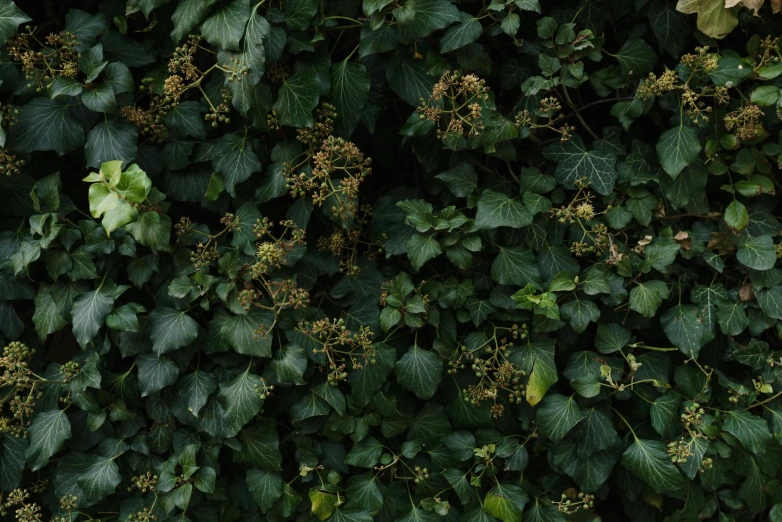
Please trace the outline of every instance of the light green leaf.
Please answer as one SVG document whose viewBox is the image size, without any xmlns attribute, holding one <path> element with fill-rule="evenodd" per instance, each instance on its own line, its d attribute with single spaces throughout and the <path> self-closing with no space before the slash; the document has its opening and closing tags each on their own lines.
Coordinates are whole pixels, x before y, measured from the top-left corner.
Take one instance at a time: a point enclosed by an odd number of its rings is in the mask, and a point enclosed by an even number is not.
<svg viewBox="0 0 782 522">
<path fill-rule="evenodd" d="M 724 37 L 734 29 L 738 23 L 738 7 L 727 9 L 723 0 L 678 0 L 676 9 L 682 13 L 689 14 L 697 13 L 697 26 L 700 31 L 710 37 L 719 39 Z"/>
<path fill-rule="evenodd" d="M 498 484 L 487 493 L 484 499 L 483 508 L 487 513 L 504 522 L 517 522 L 522 520 L 522 514 L 524 507 L 529 500 L 528 495 L 518 486 L 510 484 Z"/>
<path fill-rule="evenodd" d="M 430 399 L 436 391 L 441 381 L 443 366 L 443 362 L 434 351 L 424 350 L 413 344 L 395 366 L 395 373 L 399 384 L 416 394 L 420 399 Z"/>
</svg>

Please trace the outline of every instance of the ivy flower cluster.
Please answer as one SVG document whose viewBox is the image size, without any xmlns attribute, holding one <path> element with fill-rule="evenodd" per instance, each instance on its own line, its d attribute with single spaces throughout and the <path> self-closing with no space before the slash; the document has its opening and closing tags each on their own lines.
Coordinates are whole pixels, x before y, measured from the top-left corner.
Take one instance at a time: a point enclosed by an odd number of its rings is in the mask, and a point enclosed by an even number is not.
<svg viewBox="0 0 782 522">
<path fill-rule="evenodd" d="M 18 35 L 7 44 L 8 52 L 12 60 L 20 64 L 29 88 L 41 93 L 45 89 L 51 89 L 58 78 L 69 79 L 74 79 L 79 72 L 78 61 L 81 55 L 77 50 L 79 43 L 73 33 L 66 31 L 50 34 L 45 38 L 45 42 L 40 41 L 34 34 L 35 30 L 29 26 L 25 26 L 25 32 Z"/>
<path fill-rule="evenodd" d="M 484 105 L 489 99 L 490 90 L 485 81 L 474 74 L 464 74 L 459 71 L 446 71 L 434 86 L 432 93 L 428 100 L 421 99 L 417 110 L 420 119 L 434 122 L 437 126 L 437 136 L 444 141 L 449 141 L 466 136 L 478 136 L 486 126 L 482 116 Z"/>
</svg>

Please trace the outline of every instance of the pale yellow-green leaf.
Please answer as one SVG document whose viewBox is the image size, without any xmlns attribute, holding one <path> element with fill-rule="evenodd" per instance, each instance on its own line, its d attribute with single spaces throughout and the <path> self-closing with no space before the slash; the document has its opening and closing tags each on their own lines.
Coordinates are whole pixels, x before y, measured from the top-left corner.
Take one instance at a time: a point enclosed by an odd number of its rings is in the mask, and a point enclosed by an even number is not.
<svg viewBox="0 0 782 522">
<path fill-rule="evenodd" d="M 726 8 L 724 4 L 723 0 L 679 0 L 676 7 L 677 11 L 687 14 L 697 14 L 697 26 L 699 30 L 708 36 L 719 39 L 724 37 L 734 29 L 738 23 L 738 18 L 737 14 L 739 7 Z"/>
</svg>

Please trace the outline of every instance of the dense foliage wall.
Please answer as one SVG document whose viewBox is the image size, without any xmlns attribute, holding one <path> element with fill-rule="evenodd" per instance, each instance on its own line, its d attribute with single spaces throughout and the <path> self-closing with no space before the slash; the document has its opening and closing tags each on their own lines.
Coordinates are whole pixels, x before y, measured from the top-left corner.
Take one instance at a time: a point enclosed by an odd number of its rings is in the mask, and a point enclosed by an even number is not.
<svg viewBox="0 0 782 522">
<path fill-rule="evenodd" d="M 425 522 L 782 520 L 782 210 L 781 55 L 779 0 L 512 0 L 46 0 L 19 2 L 0 0 L 0 113 L 0 393 L 0 512 L 18 521 L 236 521 Z"/>
</svg>

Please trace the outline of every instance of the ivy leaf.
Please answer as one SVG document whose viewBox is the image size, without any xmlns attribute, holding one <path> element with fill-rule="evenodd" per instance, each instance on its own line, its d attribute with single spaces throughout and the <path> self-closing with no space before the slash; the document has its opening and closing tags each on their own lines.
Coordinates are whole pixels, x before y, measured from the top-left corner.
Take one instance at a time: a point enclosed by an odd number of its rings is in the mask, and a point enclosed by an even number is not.
<svg viewBox="0 0 782 522">
<path fill-rule="evenodd" d="M 171 33 L 172 40 L 177 43 L 190 33 L 193 28 L 200 22 L 207 13 L 213 2 L 212 0 L 182 0 L 177 6 L 171 18 L 175 29 Z"/>
<path fill-rule="evenodd" d="M 615 446 L 617 433 L 613 425 L 611 418 L 600 410 L 592 407 L 586 414 L 581 424 L 581 428 L 578 446 L 578 456 L 585 457 Z"/>
<path fill-rule="evenodd" d="M 693 305 L 679 305 L 670 309 L 660 317 L 660 321 L 668 338 L 681 352 L 690 357 L 697 358 L 701 347 L 704 343 L 706 338 L 706 328 L 700 317 L 700 312 L 697 306 Z"/>
<path fill-rule="evenodd" d="M 427 99 L 431 94 L 433 86 L 435 82 L 434 78 L 428 74 L 425 65 L 420 61 L 414 60 L 401 53 L 396 53 L 392 57 L 386 70 L 386 75 L 389 85 L 394 92 L 407 103 L 413 107 L 417 107 L 421 99 Z"/>
<path fill-rule="evenodd" d="M 344 460 L 348 465 L 365 468 L 372 468 L 377 464 L 384 449 L 378 440 L 373 437 L 369 436 L 354 445 Z"/>
<path fill-rule="evenodd" d="M 261 171 L 262 163 L 252 149 L 246 137 L 239 134 L 226 134 L 220 142 L 222 154 L 213 160 L 213 168 L 222 174 L 225 190 L 232 196 L 236 195 L 235 189 L 236 185 L 245 181 L 254 173 Z"/>
<path fill-rule="evenodd" d="M 725 209 L 724 218 L 727 225 L 737 231 L 743 230 L 747 225 L 749 221 L 749 216 L 746 208 L 742 203 L 737 200 L 733 200 Z"/>
<path fill-rule="evenodd" d="M 526 401 L 532 406 L 538 404 L 544 397 L 549 388 L 559 380 L 554 359 L 555 351 L 553 342 L 540 341 L 540 342 L 529 342 L 522 346 L 520 351 L 514 353 L 511 360 L 530 375 L 525 394 Z"/>
<path fill-rule="evenodd" d="M 179 368 L 174 362 L 165 357 L 160 357 L 153 354 L 146 353 L 138 356 L 136 362 L 138 369 L 138 379 L 141 392 L 141 397 L 145 397 L 175 383 L 179 374 Z"/>
<path fill-rule="evenodd" d="M 88 134 L 85 149 L 88 167 L 99 168 L 102 163 L 112 160 L 121 160 L 126 163 L 133 161 L 136 157 L 137 150 L 136 145 L 138 133 L 134 126 L 125 121 L 109 118 L 93 127 Z"/>
<path fill-rule="evenodd" d="M 541 433 L 553 441 L 560 441 L 584 416 L 575 400 L 573 396 L 569 397 L 557 394 L 549 394 L 543 399 L 538 407 L 536 422 Z"/>
<path fill-rule="evenodd" d="M 522 520 L 522 513 L 525 506 L 529 499 L 526 493 L 518 486 L 498 484 L 487 493 L 484 499 L 483 508 L 487 513 L 504 522 L 513 522 Z"/>
<path fill-rule="evenodd" d="M 201 34 L 206 41 L 224 50 L 238 51 L 240 41 L 244 34 L 246 24 L 250 17 L 250 0 L 232 0 L 223 4 L 208 18 L 201 25 Z"/>
<path fill-rule="evenodd" d="M 73 330 L 74 335 L 82 348 L 85 348 L 94 338 L 105 321 L 106 318 L 112 310 L 114 302 L 114 297 L 102 286 L 95 290 L 81 294 L 74 299 L 71 311 Z"/>
<path fill-rule="evenodd" d="M 691 127 L 680 125 L 680 126 L 669 129 L 661 134 L 656 147 L 660 163 L 663 169 L 671 178 L 675 179 L 684 168 L 688 166 L 696 160 L 701 150 L 700 142 L 697 130 Z"/>
<path fill-rule="evenodd" d="M 679 471 L 671 462 L 665 443 L 661 441 L 651 440 L 646 440 L 635 438 L 634 442 L 627 449 L 622 456 L 622 464 L 649 485 L 656 491 L 661 493 L 681 489 L 684 485 L 684 481 Z"/>
<path fill-rule="evenodd" d="M 756 291 L 756 297 L 761 309 L 766 316 L 776 319 L 782 319 L 782 285 L 777 285 L 772 288 L 759 290 Z"/>
<path fill-rule="evenodd" d="M 85 471 L 79 478 L 77 482 L 85 496 L 84 500 L 88 502 L 94 502 L 103 498 L 113 493 L 122 480 L 122 476 L 119 472 L 119 467 L 113 458 L 109 458 L 98 455 L 89 455 L 85 463 L 87 467 Z"/>
<path fill-rule="evenodd" d="M 401 41 L 405 43 L 412 43 L 429 35 L 435 31 L 446 27 L 459 19 L 459 11 L 449 0 L 415 0 L 413 4 L 414 15 L 410 18 L 404 17 L 396 17 L 399 24 L 399 36 Z"/>
<path fill-rule="evenodd" d="M 447 29 L 440 40 L 440 53 L 446 53 L 461 48 L 473 42 L 480 36 L 483 31 L 482 25 L 478 19 L 462 13 L 460 23 L 453 25 Z"/>
<path fill-rule="evenodd" d="M 443 363 L 439 356 L 433 351 L 420 349 L 417 345 L 412 345 L 405 354 L 395 365 L 395 373 L 399 384 L 416 394 L 420 399 L 430 399 L 434 394 L 439 386 L 442 377 Z"/>
<path fill-rule="evenodd" d="M 525 207 L 522 203 L 501 193 L 487 189 L 482 193 L 477 205 L 477 211 L 475 220 L 475 224 L 478 229 L 491 229 L 502 226 L 517 228 L 526 227 L 532 223 L 532 215 Z"/>
<path fill-rule="evenodd" d="M 673 57 L 678 58 L 684 48 L 687 39 L 691 31 L 685 15 L 676 11 L 675 4 L 666 0 L 653 0 L 648 9 L 649 20 L 650 25 L 656 37 L 661 48 L 666 50 Z"/>
<path fill-rule="evenodd" d="M 312 110 L 318 105 L 319 95 L 316 74 L 313 69 L 303 69 L 293 75 L 283 80 L 283 84 L 280 88 L 277 99 L 272 108 L 278 113 L 280 123 L 287 126 L 300 127 L 311 127 L 313 123 Z"/>
<path fill-rule="evenodd" d="M 318 10 L 318 5 L 316 1 L 312 0 L 289 0 L 284 3 L 285 21 L 289 28 L 295 31 L 304 31 L 308 29 L 312 21 Z"/>
<path fill-rule="evenodd" d="M 214 374 L 198 369 L 193 372 L 188 374 L 177 381 L 176 386 L 177 395 L 185 401 L 188 411 L 196 417 L 198 417 L 199 412 L 206 403 L 209 396 L 217 390 L 217 380 Z"/>
<path fill-rule="evenodd" d="M 407 242 L 407 254 L 411 264 L 415 270 L 419 270 L 426 262 L 440 255 L 442 252 L 441 246 L 433 234 L 426 234 L 414 233 Z"/>
<path fill-rule="evenodd" d="M 627 40 L 617 52 L 615 56 L 619 63 L 624 76 L 631 74 L 636 78 L 642 78 L 652 71 L 658 60 L 658 56 L 652 47 L 641 38 L 634 37 Z"/>
<path fill-rule="evenodd" d="M 775 247 L 772 238 L 766 235 L 751 238 L 740 245 L 736 254 L 736 258 L 747 267 L 752 269 L 761 271 L 773 268 L 776 262 L 776 256 Z"/>
<path fill-rule="evenodd" d="M 17 33 L 17 27 L 22 24 L 32 20 L 10 0 L 0 0 L 0 40 L 4 43 Z"/>
<path fill-rule="evenodd" d="M 616 156 L 613 152 L 605 150 L 596 150 L 588 151 L 582 139 L 577 135 L 573 135 L 570 140 L 563 142 L 558 142 L 551 145 L 544 150 L 544 156 L 549 160 L 558 164 L 555 173 L 557 180 L 569 189 L 574 189 L 576 180 L 586 178 L 586 182 L 597 192 L 602 195 L 607 195 L 612 192 L 618 176 L 616 168 Z"/>
<path fill-rule="evenodd" d="M 347 501 L 345 505 L 348 508 L 363 508 L 373 512 L 379 511 L 383 505 L 384 497 L 381 488 L 382 484 L 370 471 L 369 473 L 360 475 L 354 475 L 348 479 L 345 494 L 346 492 Z"/>
<path fill-rule="evenodd" d="M 221 384 L 218 396 L 225 412 L 225 419 L 234 430 L 238 431 L 254 417 L 261 409 L 263 402 L 256 387 L 261 387 L 262 383 L 259 377 L 249 372 L 249 365 L 247 371 L 239 375 L 229 382 Z"/>
<path fill-rule="evenodd" d="M 237 352 L 242 354 L 268 358 L 272 356 L 271 347 L 274 333 L 269 330 L 274 321 L 274 314 L 270 311 L 263 312 L 255 312 L 234 316 L 223 325 L 220 331 L 226 342 Z M 265 336 L 256 334 L 261 328 L 267 332 Z"/>
<path fill-rule="evenodd" d="M 147 211 L 140 215 L 136 221 L 126 225 L 125 228 L 139 244 L 158 250 L 163 250 L 168 249 L 172 224 L 170 216 L 152 211 Z"/>
<path fill-rule="evenodd" d="M 674 438 L 680 421 L 679 411 L 679 407 L 682 401 L 681 397 L 675 393 L 665 393 L 657 398 L 651 406 L 650 413 L 652 426 L 662 437 L 669 438 Z"/>
<path fill-rule="evenodd" d="M 375 344 L 375 363 L 364 365 L 359 369 L 351 369 L 348 373 L 348 382 L 351 388 L 352 394 L 360 406 L 364 406 L 369 402 L 380 389 L 394 367 L 396 356 L 396 351 L 384 343 Z"/>
<path fill-rule="evenodd" d="M 242 430 L 239 437 L 242 444 L 242 449 L 240 455 L 240 461 L 249 463 L 253 466 L 266 471 L 281 471 L 282 455 L 279 448 L 280 442 L 275 427 L 274 423 L 268 420 L 262 420 L 256 424 Z"/>
<path fill-rule="evenodd" d="M 492 279 L 500 284 L 514 286 L 524 287 L 531 283 L 537 290 L 543 290 L 543 285 L 539 270 L 532 251 L 520 246 L 504 247 L 500 246 L 497 254 L 491 268 Z"/>
<path fill-rule="evenodd" d="M 84 144 L 85 137 L 83 125 L 74 117 L 71 101 L 62 96 L 53 100 L 37 97 L 19 108 L 18 121 L 10 130 L 8 134 L 8 148 L 20 152 L 46 151 L 53 150 L 60 154 L 72 151 L 80 147 Z"/>
<path fill-rule="evenodd" d="M 738 24 L 737 7 L 726 10 L 724 0 L 678 0 L 676 9 L 682 13 L 689 14 L 697 13 L 697 26 L 700 31 L 710 37 L 719 39 L 724 37 L 734 29 Z"/>
<path fill-rule="evenodd" d="M 577 299 L 567 303 L 560 307 L 561 318 L 568 321 L 575 332 L 580 333 L 584 331 L 590 322 L 596 322 L 600 317 L 600 310 L 593 302 L 584 300 Z"/>
<path fill-rule="evenodd" d="M 461 163 L 456 166 L 442 173 L 434 176 L 444 182 L 448 189 L 455 195 L 463 198 L 477 190 L 478 184 L 478 179 L 473 167 L 465 163 Z"/>
<path fill-rule="evenodd" d="M 255 503 L 260 509 L 261 513 L 267 513 L 282 494 L 282 479 L 279 472 L 271 472 L 255 469 L 249 469 L 246 474 L 246 479 L 247 487 Z"/>
<path fill-rule="evenodd" d="M 369 75 L 364 65 L 346 60 L 333 64 L 330 70 L 331 84 L 331 96 L 338 115 L 336 127 L 339 134 L 348 138 L 353 133 L 363 109 L 367 102 L 371 83 Z"/>
<path fill-rule="evenodd" d="M 728 412 L 722 428 L 729 433 L 736 437 L 742 444 L 746 448 L 756 455 L 761 455 L 765 453 L 766 446 L 772 441 L 773 437 L 765 420 L 746 411 L 739 410 Z"/>
<path fill-rule="evenodd" d="M 717 307 L 717 320 L 723 333 L 727 335 L 736 336 L 745 330 L 749 326 L 750 322 L 746 312 L 740 303 L 732 303 Z"/>
<path fill-rule="evenodd" d="M 185 311 L 181 311 L 166 307 L 158 307 L 153 310 L 149 317 L 150 323 L 150 334 L 153 350 L 156 355 L 161 355 L 192 344 L 198 336 L 198 325 L 195 320 L 188 316 Z"/>
<path fill-rule="evenodd" d="M 662 303 L 662 300 L 668 298 L 669 292 L 666 284 L 662 281 L 655 280 L 644 283 L 639 283 L 630 291 L 629 300 L 629 307 L 633 310 L 648 318 L 653 317 L 659 307 Z"/>
<path fill-rule="evenodd" d="M 32 472 L 36 471 L 47 465 L 51 457 L 61 449 L 65 441 L 71 438 L 71 424 L 64 410 L 53 409 L 48 411 L 36 413 L 28 430 L 30 443 L 26 451 L 26 458 Z"/>
<path fill-rule="evenodd" d="M 0 458 L 0 486 L 3 490 L 10 491 L 18 487 L 21 481 L 26 461 L 26 452 L 29 442 L 28 438 L 15 437 L 9 434 L 4 434 L 1 439 Z"/>
<path fill-rule="evenodd" d="M 597 333 L 595 339 L 595 348 L 602 354 L 609 354 L 620 350 L 630 342 L 631 338 L 631 331 L 615 323 L 599 323 L 597 329 Z"/>
</svg>

